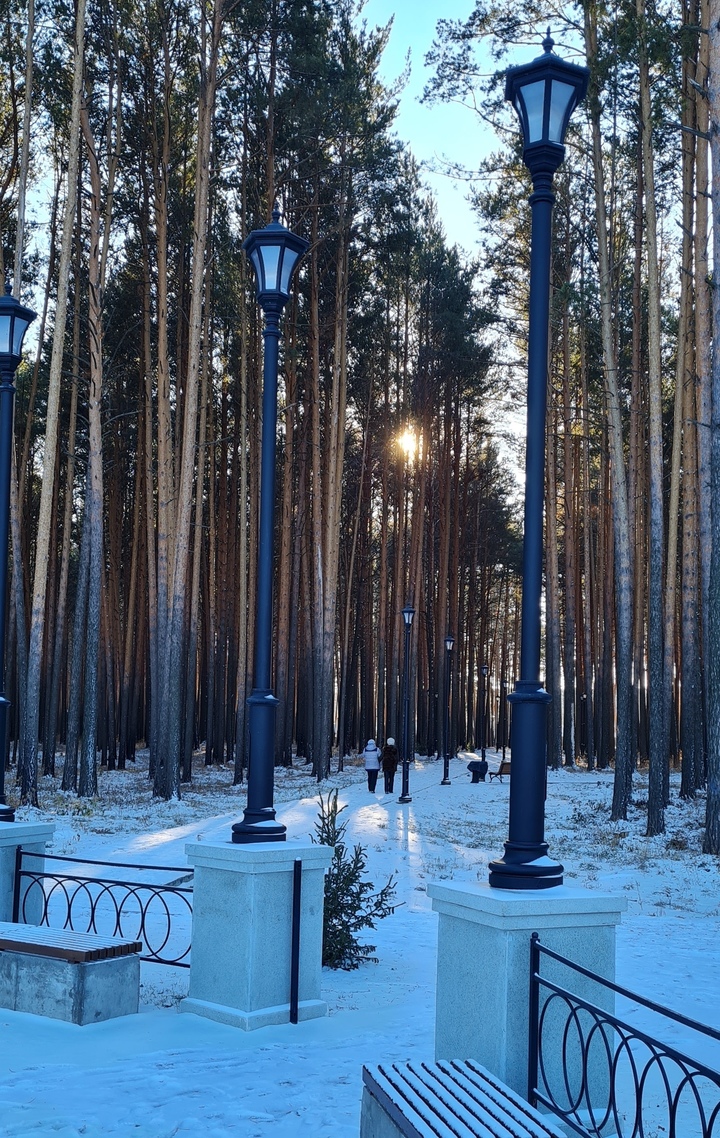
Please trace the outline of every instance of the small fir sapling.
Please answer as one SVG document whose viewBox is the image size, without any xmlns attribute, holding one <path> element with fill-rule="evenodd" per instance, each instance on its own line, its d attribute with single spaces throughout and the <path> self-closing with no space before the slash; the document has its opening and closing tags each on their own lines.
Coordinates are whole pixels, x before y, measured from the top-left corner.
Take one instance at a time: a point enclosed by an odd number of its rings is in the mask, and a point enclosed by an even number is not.
<svg viewBox="0 0 720 1138">
<path fill-rule="evenodd" d="M 378 962 L 374 945 L 360 943 L 355 935 L 365 928 L 374 928 L 377 921 L 395 911 L 391 903 L 395 895 L 395 878 L 393 874 L 377 893 L 372 882 L 362 879 L 367 865 L 366 849 L 357 843 L 351 853 L 343 840 L 347 823 L 338 824 L 338 816 L 346 807 L 338 807 L 337 790 L 329 791 L 326 802 L 321 793 L 319 819 L 315 824 L 316 836 L 311 839 L 316 843 L 334 846 L 333 860 L 325 878 L 324 897 L 322 964 L 335 969 L 354 970 L 363 962 Z"/>
</svg>

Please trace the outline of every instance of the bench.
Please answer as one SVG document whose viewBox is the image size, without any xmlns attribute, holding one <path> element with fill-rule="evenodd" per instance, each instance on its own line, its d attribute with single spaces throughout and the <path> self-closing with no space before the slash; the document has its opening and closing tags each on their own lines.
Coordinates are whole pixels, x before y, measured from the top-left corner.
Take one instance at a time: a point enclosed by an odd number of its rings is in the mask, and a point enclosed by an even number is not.
<svg viewBox="0 0 720 1138">
<path fill-rule="evenodd" d="M 559 1125 L 540 1113 L 476 1061 L 448 1061 L 431 1063 L 413 1062 L 363 1067 L 363 1091 L 360 1138 L 566 1138 Z"/>
<path fill-rule="evenodd" d="M 488 772 L 491 782 L 493 778 L 498 778 L 502 783 L 504 774 L 510 776 L 511 768 L 511 760 L 502 760 L 497 770 Z"/>
<path fill-rule="evenodd" d="M 41 1015 L 83 1025 L 138 1012 L 139 1003 L 140 964 L 138 955 L 144 948 L 139 941 L 9 922 L 0 922 L 0 1007 Z"/>
<path fill-rule="evenodd" d="M 481 781 L 485 781 L 485 779 L 488 769 L 487 761 L 483 760 L 473 760 L 468 763 L 467 769 L 472 774 L 471 782 L 475 784 Z"/>
</svg>

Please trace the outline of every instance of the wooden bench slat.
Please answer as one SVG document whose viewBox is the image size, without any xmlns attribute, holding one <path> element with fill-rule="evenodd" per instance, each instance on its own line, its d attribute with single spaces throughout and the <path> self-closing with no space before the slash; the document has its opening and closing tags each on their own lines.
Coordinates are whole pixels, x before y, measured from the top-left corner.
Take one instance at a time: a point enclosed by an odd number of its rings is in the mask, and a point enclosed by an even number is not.
<svg viewBox="0 0 720 1138">
<path fill-rule="evenodd" d="M 458 1138 L 467 1138 L 471 1135 L 475 1138 L 526 1138 L 526 1135 L 515 1135 L 504 1126 L 501 1118 L 495 1117 L 486 1110 L 482 1101 L 477 1098 L 462 1102 L 457 1093 L 457 1088 L 450 1089 L 440 1080 L 426 1072 L 424 1080 L 412 1070 L 412 1065 L 408 1063 L 407 1080 L 432 1113 L 429 1120 L 434 1134 L 444 1134 L 445 1128 Z"/>
<path fill-rule="evenodd" d="M 0 922 L 0 949 L 50 957 L 76 963 L 88 962 L 140 952 L 143 948 L 142 943 L 138 941 L 101 936 L 97 934 L 77 932 L 67 929 L 62 930 L 39 926 Z"/>
<path fill-rule="evenodd" d="M 511 775 L 511 760 L 506 760 L 501 762 L 499 767 L 497 770 L 489 772 L 489 777 L 491 781 L 494 778 L 499 778 L 502 783 L 504 774 Z"/>
<path fill-rule="evenodd" d="M 413 1063 L 385 1065 L 363 1069 L 363 1080 L 367 1088 L 406 1138 L 563 1138 L 563 1132 L 547 1118 L 542 1116 L 517 1094 L 474 1061 L 440 1061 L 435 1063 Z"/>
</svg>

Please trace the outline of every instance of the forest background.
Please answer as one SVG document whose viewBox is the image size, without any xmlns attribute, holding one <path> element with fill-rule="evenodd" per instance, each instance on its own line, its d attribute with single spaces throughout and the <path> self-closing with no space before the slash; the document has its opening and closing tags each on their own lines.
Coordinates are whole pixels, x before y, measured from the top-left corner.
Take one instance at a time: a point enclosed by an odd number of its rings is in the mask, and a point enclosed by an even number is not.
<svg viewBox="0 0 720 1138">
<path fill-rule="evenodd" d="M 22 802 L 36 803 L 41 778 L 64 750 L 63 788 L 85 797 L 97 792 L 97 763 L 121 769 L 147 744 L 154 794 L 175 798 L 197 762 L 233 764 L 235 782 L 243 780 L 247 748 L 246 701 L 252 682 L 262 363 L 261 321 L 241 243 L 279 202 L 286 224 L 311 242 L 285 316 L 280 382 L 275 612 L 276 764 L 304 755 L 319 780 L 369 737 L 399 736 L 403 604 L 414 605 L 411 693 L 414 748 L 441 752 L 446 691 L 450 690 L 451 748 L 508 740 L 507 699 L 517 673 L 521 521 L 509 447 L 518 444 L 516 423 L 497 414 L 509 392 L 522 408 L 529 269 L 529 178 L 521 160 L 519 130 L 503 100 L 503 73 L 519 44 L 538 43 L 550 23 L 559 53 L 590 66 L 591 92 L 574 118 L 556 188 L 547 440 L 545 666 L 549 692 L 548 763 L 615 768 L 612 816 L 626 817 L 636 763 L 649 763 L 648 834 L 663 832 L 671 765 L 682 764 L 681 794 L 707 793 L 706 852 L 720 853 L 720 599 L 720 421 L 720 316 L 708 244 L 720 231 L 718 0 L 477 4 L 468 18 L 439 20 L 426 99 L 462 103 L 498 141 L 479 171 L 465 172 L 483 238 L 475 257 L 448 243 L 414 157 L 392 128 L 399 95 L 377 77 L 389 29 L 368 29 L 352 0 L 26 0 L 5 0 L 0 135 L 0 249 L 15 294 L 38 308 L 36 351 L 18 369 L 11 499 L 11 573 L 7 689 L 11 704 L 8 755 Z M 46 217 L 30 222 L 27 202 L 42 193 L 51 203 Z"/>
</svg>

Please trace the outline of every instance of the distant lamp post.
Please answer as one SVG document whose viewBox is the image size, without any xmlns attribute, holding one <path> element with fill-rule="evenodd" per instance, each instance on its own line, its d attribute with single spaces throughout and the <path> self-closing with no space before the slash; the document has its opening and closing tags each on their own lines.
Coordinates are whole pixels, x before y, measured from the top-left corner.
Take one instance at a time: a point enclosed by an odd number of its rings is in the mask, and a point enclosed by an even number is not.
<svg viewBox="0 0 720 1138">
<path fill-rule="evenodd" d="M 449 777 L 450 743 L 450 709 L 451 687 L 451 664 L 454 645 L 454 637 L 449 634 L 445 638 L 445 648 L 446 652 L 445 665 L 446 693 L 444 715 L 444 770 L 441 785 L 450 785 L 451 781 Z"/>
<path fill-rule="evenodd" d="M 501 682 L 501 718 L 502 730 L 501 728 L 502 761 L 504 762 L 506 757 L 505 753 L 506 749 L 507 737 L 507 681 L 503 678 Z"/>
<path fill-rule="evenodd" d="M 481 684 L 481 725 L 480 729 L 481 739 L 481 761 L 486 761 L 486 683 L 489 671 L 488 664 L 483 664 L 481 670 L 482 679 Z"/>
<path fill-rule="evenodd" d="M 279 223 L 279 211 L 276 207 L 266 228 L 250 232 L 243 246 L 255 269 L 258 302 L 264 313 L 263 417 L 262 426 L 260 506 L 257 564 L 256 611 L 253 690 L 249 700 L 249 747 L 247 804 L 243 819 L 232 827 L 232 842 L 243 843 L 285 840 L 286 827 L 276 821 L 273 802 L 275 731 L 277 700 L 271 688 L 272 640 L 272 595 L 278 367 L 281 314 L 289 297 L 293 274 L 309 243 Z"/>
<path fill-rule="evenodd" d="M 405 635 L 404 662 L 403 697 L 403 745 L 401 797 L 397 800 L 401 803 L 407 803 L 412 800 L 409 791 L 410 734 L 410 684 L 409 680 L 410 662 L 410 635 L 415 614 L 415 610 L 408 602 L 402 611 Z"/>
<path fill-rule="evenodd" d="M 7 753 L 7 723 L 9 704 L 5 691 L 5 648 L 9 539 L 11 457 L 13 441 L 13 409 L 15 390 L 14 382 L 16 370 L 21 360 L 24 336 L 30 324 L 37 317 L 35 312 L 23 306 L 11 294 L 11 287 L 6 282 L 4 295 L 0 296 L 0 822 L 14 822 L 14 810 L 7 805 L 5 794 L 5 773 Z"/>
<path fill-rule="evenodd" d="M 548 362 L 552 209 L 554 204 L 553 175 L 565 156 L 564 137 L 572 113 L 587 93 L 589 70 L 564 61 L 551 52 L 554 45 L 549 33 L 543 44 L 543 54 L 527 65 L 510 68 L 506 74 L 505 98 L 512 103 L 520 119 L 524 143 L 523 158 L 533 180 L 529 314 L 527 421 L 520 676 L 509 699 L 513 705 L 509 818 L 509 836 L 503 857 L 490 863 L 489 885 L 506 889 L 538 889 L 562 885 L 564 868 L 549 857 L 544 835 L 544 808 L 546 773 L 546 710 L 551 698 L 540 682 L 541 610 L 543 543 L 543 499 L 545 468 L 545 418 Z"/>
</svg>

